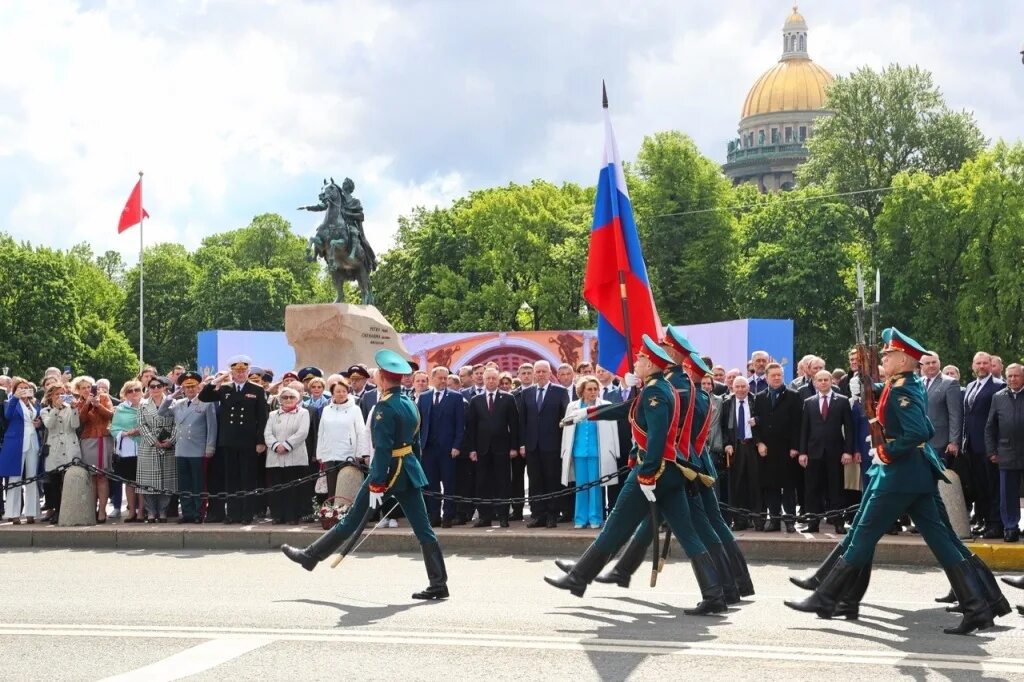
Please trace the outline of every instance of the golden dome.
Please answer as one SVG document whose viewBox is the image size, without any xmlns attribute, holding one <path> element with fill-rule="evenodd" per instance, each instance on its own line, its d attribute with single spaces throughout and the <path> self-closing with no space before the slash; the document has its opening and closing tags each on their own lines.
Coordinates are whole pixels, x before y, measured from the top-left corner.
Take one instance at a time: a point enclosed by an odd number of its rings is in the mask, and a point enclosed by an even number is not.
<svg viewBox="0 0 1024 682">
<path fill-rule="evenodd" d="M 784 30 L 807 30 L 808 27 L 804 18 L 798 11 L 798 7 L 794 5 L 792 13 L 787 19 L 784 25 Z"/>
<path fill-rule="evenodd" d="M 833 76 L 826 70 L 809 59 L 795 59 L 791 58 L 779 62 L 760 77 L 749 91 L 742 110 L 741 119 L 761 114 L 792 111 L 805 111 L 824 108 L 826 87 L 833 80 Z"/>
</svg>

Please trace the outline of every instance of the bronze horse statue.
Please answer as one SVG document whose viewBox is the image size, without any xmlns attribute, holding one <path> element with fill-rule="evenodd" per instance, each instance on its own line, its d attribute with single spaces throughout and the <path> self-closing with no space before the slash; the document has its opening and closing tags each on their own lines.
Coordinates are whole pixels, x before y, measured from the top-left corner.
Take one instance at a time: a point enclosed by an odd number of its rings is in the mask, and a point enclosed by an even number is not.
<svg viewBox="0 0 1024 682">
<path fill-rule="evenodd" d="M 362 224 L 364 217 L 361 202 L 353 197 L 354 183 L 347 177 L 339 188 L 332 177 L 329 182 L 325 179 L 316 205 L 299 207 L 298 210 L 325 211 L 326 215 L 307 245 L 307 260 L 313 262 L 319 257 L 325 261 L 336 291 L 336 304 L 344 301 L 344 282 L 356 281 L 360 290 L 362 304 L 369 305 L 374 302 L 370 284 L 370 274 L 377 266 L 375 254 L 366 239 Z"/>
</svg>

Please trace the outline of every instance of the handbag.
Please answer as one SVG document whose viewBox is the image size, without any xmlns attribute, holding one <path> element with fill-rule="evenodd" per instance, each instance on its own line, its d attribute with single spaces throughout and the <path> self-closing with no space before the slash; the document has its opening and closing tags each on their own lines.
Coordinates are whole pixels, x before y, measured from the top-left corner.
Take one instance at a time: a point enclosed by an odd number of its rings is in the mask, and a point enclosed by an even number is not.
<svg viewBox="0 0 1024 682">
<path fill-rule="evenodd" d="M 320 475 L 317 479 L 315 484 L 314 491 L 317 494 L 328 494 L 328 482 L 326 473 L 323 472 L 323 464 L 320 467 Z"/>
<path fill-rule="evenodd" d="M 862 491 L 861 463 L 857 462 L 852 462 L 844 466 L 844 489 L 852 491 Z"/>
</svg>

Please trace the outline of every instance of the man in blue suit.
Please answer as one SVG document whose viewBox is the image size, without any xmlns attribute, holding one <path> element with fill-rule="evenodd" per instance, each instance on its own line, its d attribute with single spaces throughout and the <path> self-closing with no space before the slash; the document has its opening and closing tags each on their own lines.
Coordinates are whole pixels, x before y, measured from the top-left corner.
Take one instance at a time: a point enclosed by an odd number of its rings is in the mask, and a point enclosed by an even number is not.
<svg viewBox="0 0 1024 682">
<path fill-rule="evenodd" d="M 521 392 L 520 401 L 522 406 L 520 431 L 523 442 L 520 454 L 525 456 L 531 496 L 558 491 L 561 487 L 561 441 L 562 429 L 560 423 L 566 412 L 570 399 L 567 389 L 551 381 L 551 370 L 549 362 L 541 360 L 534 364 L 534 385 Z M 559 515 L 559 500 L 536 501 L 530 499 L 531 518 L 528 527 L 556 527 Z"/>
<path fill-rule="evenodd" d="M 964 396 L 964 435 L 963 456 L 968 458 L 970 481 L 967 487 L 974 504 L 976 526 L 974 531 L 986 539 L 1002 539 L 1003 530 L 1000 512 L 999 466 L 989 460 L 985 442 L 985 429 L 993 395 L 1004 387 L 1004 383 L 991 374 L 992 365 L 991 356 L 984 352 L 977 352 L 973 358 L 972 367 L 976 379 L 967 386 Z"/>
<path fill-rule="evenodd" d="M 431 373 L 433 387 L 420 395 L 417 404 L 421 420 L 419 433 L 423 467 L 428 479 L 428 490 L 453 494 L 455 488 L 456 458 L 460 456 L 465 424 L 465 402 L 460 394 L 446 387 L 447 368 L 435 367 Z M 426 502 L 431 525 L 450 529 L 455 513 L 455 503 L 446 499 L 442 506 L 441 501 L 428 495 Z"/>
</svg>

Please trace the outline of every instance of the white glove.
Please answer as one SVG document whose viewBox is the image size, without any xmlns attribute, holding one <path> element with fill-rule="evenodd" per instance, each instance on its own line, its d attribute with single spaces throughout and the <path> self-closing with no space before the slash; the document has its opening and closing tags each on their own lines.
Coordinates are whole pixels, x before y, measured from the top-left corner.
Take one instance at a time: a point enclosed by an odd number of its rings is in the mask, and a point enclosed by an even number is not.
<svg viewBox="0 0 1024 682">
<path fill-rule="evenodd" d="M 638 376 L 631 372 L 625 374 L 624 379 L 626 386 L 630 388 L 640 386 L 641 382 Z"/>
<path fill-rule="evenodd" d="M 878 452 L 876 448 L 870 448 L 868 452 L 873 464 L 881 463 L 881 460 L 878 456 Z"/>
<path fill-rule="evenodd" d="M 649 502 L 655 502 L 656 500 L 655 491 L 656 485 L 651 485 L 639 484 L 639 488 L 645 497 Z"/>
<path fill-rule="evenodd" d="M 573 424 L 577 424 L 585 420 L 587 415 L 587 408 L 576 408 L 566 413 L 559 426 L 567 426 Z"/>
<path fill-rule="evenodd" d="M 369 494 L 369 509 L 375 509 L 381 506 L 384 495 L 384 493 L 377 493 L 370 491 Z"/>
</svg>

